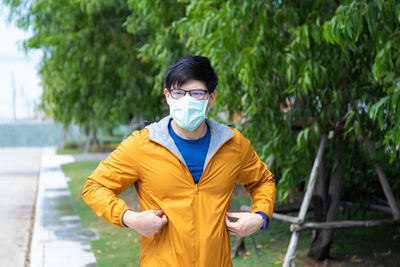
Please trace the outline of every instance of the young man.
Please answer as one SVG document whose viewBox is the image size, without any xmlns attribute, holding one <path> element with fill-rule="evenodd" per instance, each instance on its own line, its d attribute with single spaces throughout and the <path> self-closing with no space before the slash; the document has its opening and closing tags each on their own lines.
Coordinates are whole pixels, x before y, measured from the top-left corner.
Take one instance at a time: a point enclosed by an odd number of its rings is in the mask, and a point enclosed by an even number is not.
<svg viewBox="0 0 400 267">
<path fill-rule="evenodd" d="M 218 80 L 208 58 L 197 56 L 188 56 L 178 60 L 170 66 L 166 74 L 164 94 L 170 109 L 170 116 L 148 126 L 144 130 L 133 132 L 108 158 L 101 162 L 95 171 L 87 178 L 82 197 L 98 216 L 117 226 L 132 228 L 142 235 L 141 243 L 140 266 L 144 267 L 165 266 L 196 266 L 213 267 L 232 266 L 230 255 L 229 233 L 235 236 L 245 236 L 253 233 L 259 229 L 265 229 L 272 215 L 275 196 L 275 182 L 273 176 L 240 132 L 206 118 L 207 111 L 214 104 L 217 93 L 215 90 Z M 235 184 L 243 184 L 252 199 L 252 211 L 240 213 L 229 212 L 229 203 Z M 140 203 L 140 211 L 133 211 L 118 195 L 133 183 Z M 236 222 L 229 221 L 229 217 L 236 218 Z"/>
</svg>

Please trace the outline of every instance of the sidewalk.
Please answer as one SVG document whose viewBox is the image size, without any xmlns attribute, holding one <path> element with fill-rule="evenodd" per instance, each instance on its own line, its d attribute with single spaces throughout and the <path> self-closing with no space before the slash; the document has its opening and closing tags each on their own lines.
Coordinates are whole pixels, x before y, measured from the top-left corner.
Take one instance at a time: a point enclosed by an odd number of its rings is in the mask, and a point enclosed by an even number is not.
<svg viewBox="0 0 400 267">
<path fill-rule="evenodd" d="M 43 148 L 11 147 L 6 148 L 0 148 L 0 200 L 0 216 L 1 220 L 0 225 L 0 267 L 24 267 L 29 258 L 29 247 L 32 222 L 40 167 L 40 162 Z"/>
<path fill-rule="evenodd" d="M 75 158 L 65 155 L 56 155 L 55 148 L 44 148 L 41 161 L 41 169 L 40 173 L 33 234 L 32 239 L 30 255 L 30 266 L 35 267 L 92 266 L 96 266 L 96 259 L 91 251 L 90 240 L 98 238 L 96 231 L 83 228 L 79 217 L 74 209 L 66 179 L 60 167 L 61 164 L 73 162 Z"/>
</svg>

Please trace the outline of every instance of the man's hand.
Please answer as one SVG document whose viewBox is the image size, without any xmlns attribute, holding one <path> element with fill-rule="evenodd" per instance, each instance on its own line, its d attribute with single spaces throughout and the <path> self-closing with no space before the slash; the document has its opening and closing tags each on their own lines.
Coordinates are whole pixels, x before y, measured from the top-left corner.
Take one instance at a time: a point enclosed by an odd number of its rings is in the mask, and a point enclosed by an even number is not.
<svg viewBox="0 0 400 267">
<path fill-rule="evenodd" d="M 255 232 L 260 229 L 264 225 L 264 221 L 263 217 L 259 214 L 247 212 L 226 212 L 226 223 L 228 231 L 230 234 L 236 237 L 242 237 L 247 236 Z M 235 222 L 231 222 L 228 218 L 236 218 L 239 219 Z"/>
<path fill-rule="evenodd" d="M 168 221 L 167 217 L 162 210 L 149 210 L 141 212 L 135 212 L 131 210 L 127 210 L 123 216 L 122 220 L 124 224 L 131 228 L 135 230 L 142 235 L 148 237 L 160 233 L 163 228 Z"/>
</svg>

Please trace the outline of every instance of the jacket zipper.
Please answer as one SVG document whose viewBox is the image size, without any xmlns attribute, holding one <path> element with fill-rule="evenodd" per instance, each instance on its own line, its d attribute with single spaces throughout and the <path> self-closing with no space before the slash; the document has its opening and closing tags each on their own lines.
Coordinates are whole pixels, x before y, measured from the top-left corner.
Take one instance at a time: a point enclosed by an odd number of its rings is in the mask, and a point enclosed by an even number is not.
<svg viewBox="0 0 400 267">
<path fill-rule="evenodd" d="M 199 246 L 198 244 L 200 240 L 199 225 L 199 186 L 198 184 L 202 182 L 202 178 L 205 171 L 214 156 L 221 147 L 227 142 L 234 137 L 232 136 L 220 145 L 216 151 L 213 154 L 208 161 L 206 166 L 204 167 L 203 172 L 198 183 L 195 184 L 195 225 L 196 229 L 195 230 L 196 234 L 195 245 L 195 260 L 196 266 L 199 266 L 199 260 L 198 262 L 199 256 Z"/>
<path fill-rule="evenodd" d="M 194 261 L 196 266 L 199 266 L 198 256 L 199 254 L 199 249 L 198 242 L 200 238 L 199 235 L 199 224 L 198 226 L 199 221 L 198 217 L 199 217 L 198 211 L 199 207 L 198 200 L 198 192 L 199 194 L 198 184 L 201 180 L 201 176 L 199 181 L 197 184 L 193 184 L 195 185 L 195 198 L 194 202 L 195 202 L 194 206 L 195 212 L 195 240 L 194 249 L 195 247 L 194 254 Z M 190 171 L 186 165 L 186 164 L 182 162 L 182 160 L 173 153 L 169 148 L 162 144 L 156 141 L 152 140 L 150 140 L 162 146 L 171 152 L 186 168 L 189 172 L 190 174 Z M 221 147 L 225 142 L 220 146 Z M 210 159 L 211 160 L 212 156 Z M 204 174 L 204 169 L 203 172 Z"/>
<path fill-rule="evenodd" d="M 195 184 L 195 200 L 194 198 L 195 206 L 194 204 L 195 212 L 195 245 L 195 259 L 194 257 L 195 262 L 195 266 L 199 266 L 199 243 L 200 239 L 199 224 L 199 193 L 198 184 Z"/>
</svg>

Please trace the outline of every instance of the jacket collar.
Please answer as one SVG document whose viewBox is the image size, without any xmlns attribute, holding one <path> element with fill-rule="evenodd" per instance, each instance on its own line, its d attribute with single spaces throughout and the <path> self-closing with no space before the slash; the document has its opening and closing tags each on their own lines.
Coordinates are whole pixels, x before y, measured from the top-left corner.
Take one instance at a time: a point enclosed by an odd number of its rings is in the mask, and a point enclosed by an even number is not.
<svg viewBox="0 0 400 267">
<path fill-rule="evenodd" d="M 179 158 L 182 162 L 186 163 L 183 157 L 169 133 L 168 127 L 170 120 L 172 120 L 171 116 L 167 116 L 159 121 L 151 124 L 145 127 L 149 130 L 149 138 L 153 141 L 159 143 L 167 148 Z M 205 161 L 204 169 L 212 156 L 218 149 L 223 144 L 234 135 L 234 131 L 233 133 L 228 126 L 218 123 L 209 119 L 206 119 L 206 122 L 209 127 L 211 136 L 209 147 Z"/>
</svg>

